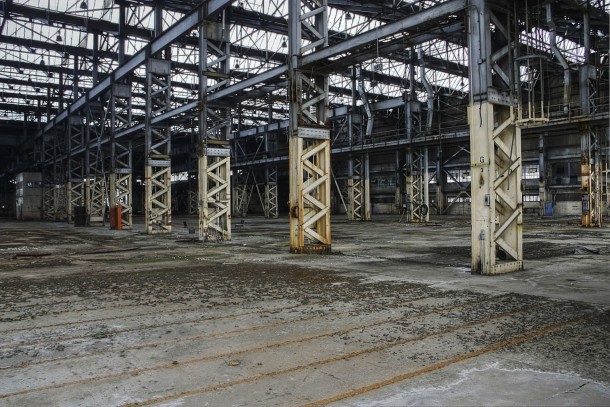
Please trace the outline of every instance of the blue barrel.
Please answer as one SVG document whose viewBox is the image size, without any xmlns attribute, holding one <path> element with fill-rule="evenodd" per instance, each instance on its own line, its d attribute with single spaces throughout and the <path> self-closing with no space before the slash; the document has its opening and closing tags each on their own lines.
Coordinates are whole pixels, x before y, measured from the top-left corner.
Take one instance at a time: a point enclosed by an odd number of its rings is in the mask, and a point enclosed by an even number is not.
<svg viewBox="0 0 610 407">
<path fill-rule="evenodd" d="M 546 202 L 545 207 L 545 216 L 553 216 L 553 203 L 551 202 Z"/>
</svg>

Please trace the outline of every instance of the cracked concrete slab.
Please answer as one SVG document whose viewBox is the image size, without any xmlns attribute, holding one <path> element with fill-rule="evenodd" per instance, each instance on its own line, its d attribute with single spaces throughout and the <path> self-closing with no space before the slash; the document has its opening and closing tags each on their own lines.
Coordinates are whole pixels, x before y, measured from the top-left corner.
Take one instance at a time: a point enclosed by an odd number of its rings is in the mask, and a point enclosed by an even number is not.
<svg viewBox="0 0 610 407">
<path fill-rule="evenodd" d="M 143 224 L 123 233 L 102 228 L 77 228 L 61 223 L 3 221 L 0 238 L 0 404 L 14 406 L 145 406 L 256 406 L 331 405 L 344 406 L 447 405 L 610 405 L 610 312 L 609 229 L 585 230 L 567 220 L 527 220 L 524 235 L 525 271 L 492 277 L 469 274 L 469 227 L 462 218 L 438 218 L 432 226 L 399 224 L 394 217 L 381 217 L 370 223 L 333 222 L 333 252 L 329 255 L 293 255 L 288 252 L 287 219 L 248 218 L 228 243 L 200 243 L 181 227 L 166 235 L 143 235 Z M 599 248 L 599 253 L 573 254 L 577 247 Z"/>
</svg>

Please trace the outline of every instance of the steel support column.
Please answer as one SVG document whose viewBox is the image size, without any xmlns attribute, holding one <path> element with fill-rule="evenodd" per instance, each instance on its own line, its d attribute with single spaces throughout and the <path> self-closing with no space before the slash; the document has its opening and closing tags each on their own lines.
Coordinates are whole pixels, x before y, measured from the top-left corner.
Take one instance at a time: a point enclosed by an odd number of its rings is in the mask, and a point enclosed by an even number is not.
<svg viewBox="0 0 610 407">
<path fill-rule="evenodd" d="M 408 147 L 405 158 L 405 166 L 403 171 L 405 186 L 405 193 L 401 219 L 412 223 L 427 222 L 429 218 L 428 167 L 427 150 L 417 149 Z M 415 88 L 416 75 L 415 71 L 416 57 L 415 50 L 411 46 L 410 51 L 411 58 L 408 65 L 409 85 L 409 91 L 403 96 L 405 100 L 405 122 L 406 136 L 409 141 L 415 141 L 423 135 L 423 126 L 424 120 L 421 103 L 417 99 Z M 422 65 L 419 72 L 423 76 L 425 71 Z M 428 97 L 433 98 L 430 90 Z"/>
<path fill-rule="evenodd" d="M 207 144 L 202 150 L 199 160 L 199 192 L 200 196 L 199 227 L 200 239 L 206 241 L 231 240 L 231 233 L 230 213 L 231 207 L 230 190 L 230 150 L 227 143 L 223 146 Z"/>
<path fill-rule="evenodd" d="M 581 223 L 583 227 L 602 227 L 602 221 L 603 195 L 601 141 L 598 135 L 598 129 L 592 128 L 590 122 L 581 123 L 581 192 L 582 196 Z M 579 67 L 580 102 L 582 114 L 589 117 L 597 111 L 597 76 L 595 67 L 591 65 L 590 28 L 590 17 L 587 9 L 583 16 L 583 24 L 584 64 Z"/>
<path fill-rule="evenodd" d="M 42 158 L 42 193 L 41 214 L 42 220 L 55 220 L 55 190 L 56 180 L 54 170 L 54 163 L 56 159 L 55 138 L 52 132 L 43 134 L 41 139 L 42 147 L 41 146 Z"/>
<path fill-rule="evenodd" d="M 402 172 L 401 157 L 401 153 L 398 149 L 395 153 L 395 180 L 396 178 L 395 187 L 395 205 L 398 213 L 402 213 L 403 206 L 402 197 L 401 186 Z"/>
<path fill-rule="evenodd" d="M 546 168 L 545 149 L 545 134 L 541 133 L 539 136 L 539 205 L 540 203 L 539 212 L 540 216 L 546 216 L 547 194 L 547 178 L 546 176 L 547 172 Z"/>
<path fill-rule="evenodd" d="M 277 166 L 270 166 L 265 166 L 265 194 L 264 213 L 267 218 L 277 218 L 279 214 L 278 205 L 278 197 Z"/>
<path fill-rule="evenodd" d="M 266 165 L 264 171 L 264 199 L 263 206 L 265 217 L 270 218 L 277 218 L 279 214 L 278 201 L 278 171 L 276 165 Z M 265 157 L 269 157 L 275 153 L 276 144 L 275 140 L 277 136 L 267 131 L 264 136 L 264 140 Z M 274 121 L 273 112 L 273 101 L 270 97 L 268 101 L 268 107 L 267 116 L 270 124 Z M 273 140 L 269 139 L 273 136 Z"/>
<path fill-rule="evenodd" d="M 371 197 L 370 193 L 371 189 L 370 184 L 370 157 L 368 151 L 364 156 L 364 217 L 364 221 L 371 221 L 371 209 L 372 211 L 371 202 Z"/>
<path fill-rule="evenodd" d="M 361 171 L 361 161 L 360 157 L 353 157 L 350 155 L 348 163 L 348 173 L 347 188 L 348 204 L 347 202 L 348 210 L 348 221 L 360 220 L 362 216 L 362 206 L 363 195 L 361 185 L 361 179 L 360 175 Z"/>
<path fill-rule="evenodd" d="M 310 70 L 308 74 L 299 70 L 299 61 L 305 54 L 323 49 L 328 46 L 328 8 L 326 0 L 289 0 L 289 34 L 290 68 L 288 72 L 290 119 L 289 131 L 290 191 L 289 195 L 290 219 L 290 248 L 292 253 L 315 252 L 325 252 L 331 249 L 330 211 L 331 171 L 330 156 L 330 132 L 328 122 L 328 75 L 315 75 L 315 69 Z M 312 39 L 306 44 L 301 43 L 303 31 Z"/>
<path fill-rule="evenodd" d="M 145 209 L 147 233 L 150 234 L 171 232 L 171 161 L 170 157 L 171 147 L 171 138 L 169 125 L 163 122 L 152 124 L 151 120 L 155 117 L 166 112 L 170 109 L 171 82 L 171 61 L 150 58 L 146 63 L 146 106 L 145 129 L 145 153 L 146 157 L 145 172 Z"/>
<path fill-rule="evenodd" d="M 370 189 L 370 179 L 368 176 L 369 171 L 368 166 L 368 155 L 361 155 L 363 156 L 349 157 L 349 163 L 348 186 L 348 219 L 352 221 L 366 221 L 370 220 L 370 194 L 367 189 Z"/>
<path fill-rule="evenodd" d="M 445 209 L 446 203 L 445 192 L 446 180 L 443 159 L 442 147 L 439 146 L 437 151 L 436 172 L 436 202 L 437 214 L 443 214 Z"/>
<path fill-rule="evenodd" d="M 105 225 L 105 220 L 107 197 L 107 184 L 102 146 L 102 139 L 106 125 L 105 118 L 105 112 L 99 103 L 91 102 L 87 109 L 86 132 L 86 142 L 85 165 L 86 176 L 85 189 L 85 203 L 88 219 L 88 225 Z"/>
<path fill-rule="evenodd" d="M 117 206 L 121 206 L 121 229 L 132 229 L 132 144 L 131 140 L 118 139 L 116 136 L 119 132 L 131 126 L 131 89 L 129 85 L 125 84 L 114 84 L 111 90 L 110 100 L 111 130 L 111 169 L 109 181 L 109 202 L 111 209 Z"/>
<path fill-rule="evenodd" d="M 233 178 L 232 197 L 232 214 L 235 216 L 246 217 L 248 212 L 250 201 L 255 187 L 250 182 L 250 178 L 252 174 L 252 171 L 245 169 L 239 169 L 235 171 Z"/>
<path fill-rule="evenodd" d="M 70 116 L 68 120 L 68 175 L 69 179 L 68 186 L 68 222 L 74 222 L 75 207 L 85 207 L 85 167 L 84 158 L 80 150 L 84 147 L 86 138 L 83 120 L 82 116 Z"/>
<path fill-rule="evenodd" d="M 349 147 L 360 146 L 364 143 L 366 139 L 371 137 L 372 131 L 372 112 L 365 93 L 361 67 L 360 65 L 353 65 L 352 70 L 352 105 L 347 117 L 347 134 Z M 347 218 L 351 221 L 370 220 L 370 216 L 367 220 L 366 199 L 368 193 L 366 190 L 367 183 L 365 179 L 365 157 L 362 155 L 350 155 L 348 161 L 347 196 Z M 368 114 L 367 129 L 365 135 L 363 129 L 363 118 L 360 113 L 355 113 L 358 109 L 357 100 L 361 100 Z"/>
<path fill-rule="evenodd" d="M 414 149 L 410 148 L 407 150 L 405 175 L 406 195 L 405 199 L 407 204 L 405 209 L 408 213 L 406 219 L 408 222 L 421 223 L 429 222 L 429 189 L 428 184 L 429 180 L 428 169 L 428 152 L 427 148 L 421 149 Z"/>
<path fill-rule="evenodd" d="M 602 170 L 598 135 L 596 129 L 590 127 L 589 123 L 583 123 L 581 126 L 581 182 L 582 208 L 581 223 L 583 227 L 602 227 L 603 197 Z"/>
<path fill-rule="evenodd" d="M 604 201 L 605 209 L 607 212 L 610 208 L 610 127 L 605 129 L 604 141 L 602 150 L 603 162 L 602 170 L 603 184 L 605 188 L 605 197 L 601 197 Z"/>
<path fill-rule="evenodd" d="M 453 196 L 449 199 L 447 199 L 447 204 L 444 209 L 444 213 L 449 213 L 453 206 L 459 203 L 470 202 L 471 194 L 470 194 L 472 182 L 462 179 L 462 177 L 456 177 L 456 174 L 447 168 L 456 165 L 461 166 L 464 161 L 470 162 L 470 155 L 469 144 L 464 145 L 456 145 L 452 155 L 443 160 L 443 173 L 442 175 L 445 187 L 448 187 L 449 182 L 454 183 L 458 186 L 459 190 L 458 194 Z M 448 150 L 448 146 L 446 146 L 444 150 Z"/>
<path fill-rule="evenodd" d="M 471 93 L 469 113 L 471 157 L 472 197 L 472 273 L 495 274 L 523 269 L 522 234 L 522 206 L 521 185 L 522 181 L 521 152 L 521 129 L 515 125 L 516 120 L 515 85 L 517 74 L 514 69 L 512 53 L 493 53 L 494 49 L 501 49 L 503 45 L 508 45 L 509 49 L 516 49 L 511 45 L 518 34 L 510 32 L 515 24 L 513 16 L 500 8 L 492 10 L 492 2 L 484 0 L 471 0 L 469 9 L 469 58 Z M 492 19 L 497 33 L 492 48 L 490 24 Z M 509 4 L 508 10 L 513 10 L 514 6 Z M 492 77 L 492 69 L 497 74 Z"/>
<path fill-rule="evenodd" d="M 231 152 L 228 139 L 231 129 L 232 119 L 230 109 L 214 107 L 207 103 L 207 99 L 209 95 L 229 85 L 230 61 L 230 39 L 228 35 L 229 27 L 224 27 L 215 22 L 203 22 L 199 28 L 199 92 L 201 100 L 199 115 L 198 195 L 199 213 L 199 239 L 205 241 L 231 240 L 231 180 L 230 161 Z M 217 80 L 214 84 L 208 85 L 208 76 Z"/>
<path fill-rule="evenodd" d="M 68 180 L 67 164 L 68 142 L 67 135 L 59 128 L 56 132 L 54 139 L 55 148 L 54 173 L 55 183 L 54 193 L 55 221 L 66 221 L 69 219 L 68 210 L 69 185 Z"/>
<path fill-rule="evenodd" d="M 191 215 L 197 215 L 198 213 L 198 194 L 197 189 L 189 189 L 188 192 L 188 214 Z M 189 187 L 191 187 L 190 184 Z"/>
<path fill-rule="evenodd" d="M 65 154 L 65 138 L 63 133 L 53 129 L 50 133 L 45 134 L 42 139 L 42 152 L 43 156 L 42 167 L 42 186 L 43 190 L 41 207 L 43 220 L 50 220 L 57 221 L 66 220 L 67 216 L 67 190 L 68 186 L 66 180 L 67 176 L 63 162 L 63 158 Z"/>
</svg>

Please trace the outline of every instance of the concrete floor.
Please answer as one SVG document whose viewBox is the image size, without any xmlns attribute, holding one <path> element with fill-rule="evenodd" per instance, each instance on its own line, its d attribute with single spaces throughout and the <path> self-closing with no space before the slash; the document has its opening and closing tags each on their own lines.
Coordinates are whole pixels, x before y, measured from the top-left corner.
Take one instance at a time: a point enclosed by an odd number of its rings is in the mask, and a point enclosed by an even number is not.
<svg viewBox="0 0 610 407">
<path fill-rule="evenodd" d="M 247 218 L 244 225 L 235 228 L 232 242 L 200 244 L 182 223 L 197 224 L 194 218 L 176 219 L 172 235 L 145 235 L 141 224 L 132 231 L 112 231 L 102 227 L 78 228 L 62 223 L 0 221 L 0 406 L 274 406 L 321 405 L 350 406 L 476 405 L 610 405 L 610 228 L 589 230 L 578 227 L 578 219 L 526 220 L 524 228 L 525 271 L 494 277 L 470 275 L 469 219 L 439 217 L 428 225 L 404 225 L 388 215 L 369 223 L 350 223 L 336 219 L 333 224 L 333 253 L 325 256 L 288 254 L 288 219 Z M 599 249 L 599 254 L 578 250 L 584 248 Z"/>
</svg>

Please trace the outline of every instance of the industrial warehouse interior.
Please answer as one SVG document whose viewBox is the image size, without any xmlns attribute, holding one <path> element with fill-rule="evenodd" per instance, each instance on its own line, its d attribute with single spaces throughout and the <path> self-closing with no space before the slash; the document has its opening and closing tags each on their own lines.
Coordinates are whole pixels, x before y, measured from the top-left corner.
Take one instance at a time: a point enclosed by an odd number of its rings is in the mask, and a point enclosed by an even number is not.
<svg viewBox="0 0 610 407">
<path fill-rule="evenodd" d="M 9 406 L 584 406 L 610 406 L 610 51 L 610 0 L 93 0 L 0 0 L 0 406 Z"/>
</svg>

